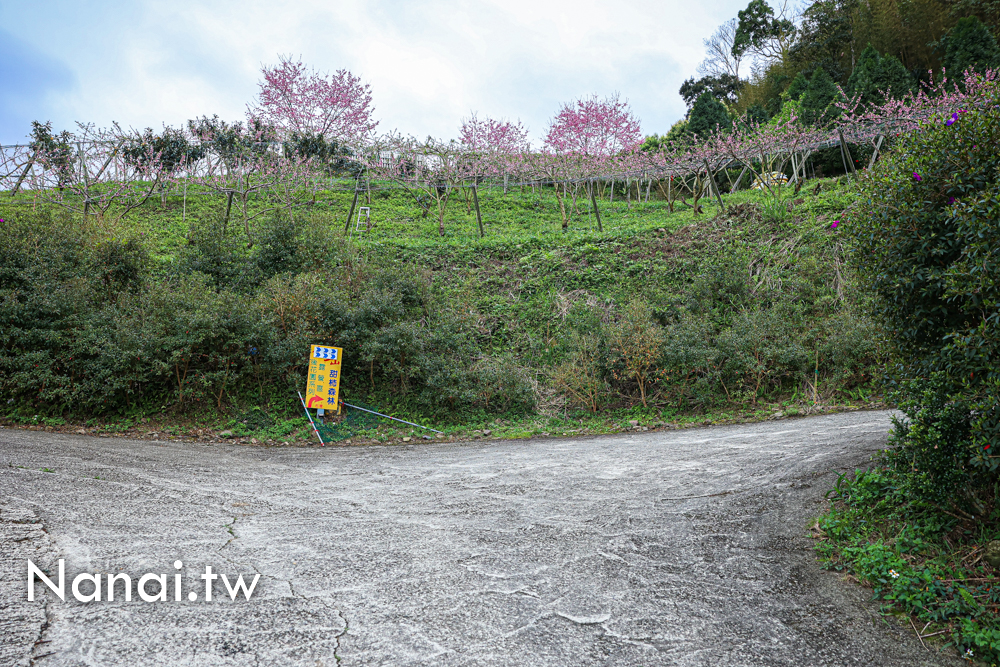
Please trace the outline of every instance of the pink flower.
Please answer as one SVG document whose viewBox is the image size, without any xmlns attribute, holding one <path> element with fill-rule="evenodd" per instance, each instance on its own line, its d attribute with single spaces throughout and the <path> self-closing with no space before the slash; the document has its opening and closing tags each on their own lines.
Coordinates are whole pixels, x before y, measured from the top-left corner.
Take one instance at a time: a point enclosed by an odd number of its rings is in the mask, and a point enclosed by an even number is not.
<svg viewBox="0 0 1000 667">
<path fill-rule="evenodd" d="M 839 220 L 835 220 L 830 226 L 831 229 L 835 229 L 837 228 L 840 221 Z"/>
<path fill-rule="evenodd" d="M 914 172 L 913 175 L 914 180 L 919 181 L 917 182 L 922 181 L 922 177 L 916 172 Z"/>
</svg>

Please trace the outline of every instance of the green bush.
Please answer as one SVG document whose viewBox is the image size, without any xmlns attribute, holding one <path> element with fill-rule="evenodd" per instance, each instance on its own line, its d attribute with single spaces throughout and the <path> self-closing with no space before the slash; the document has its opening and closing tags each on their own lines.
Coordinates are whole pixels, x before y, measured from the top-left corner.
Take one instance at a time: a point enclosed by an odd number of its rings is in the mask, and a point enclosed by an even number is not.
<svg viewBox="0 0 1000 667">
<path fill-rule="evenodd" d="M 0 225 L 0 397 L 8 408 L 46 414 L 99 414 L 157 409 L 167 405 L 181 411 L 276 399 L 291 405 L 303 382 L 310 343 L 331 343 L 345 348 L 344 385 L 349 391 L 401 397 L 417 410 L 462 412 L 469 409 L 496 412 L 532 409 L 535 393 L 532 378 L 510 355 L 499 357 L 486 353 L 469 316 L 433 297 L 428 276 L 408 267 L 383 268 L 364 264 L 352 249 L 314 227 L 277 217 L 265 222 L 254 249 L 242 247 L 223 235 L 219 224 L 196 225 L 178 263 L 155 275 L 141 240 L 108 238 L 99 230 L 68 218 L 20 214 Z"/>
<path fill-rule="evenodd" d="M 783 384 L 797 384 L 802 378 L 811 356 L 804 346 L 785 309 L 773 308 L 740 312 L 732 327 L 722 332 L 717 339 L 721 380 L 727 388 L 727 394 L 738 391 L 741 401 L 756 402 L 759 397 L 781 388 Z"/>
<path fill-rule="evenodd" d="M 858 209 L 848 223 L 856 268 L 873 297 L 874 315 L 884 329 L 898 365 L 892 374 L 893 393 L 910 420 L 897 426 L 895 443 L 913 469 L 912 480 L 916 494 L 971 516 L 984 513 L 975 492 L 992 484 L 996 477 L 995 451 L 1000 443 L 1000 416 L 996 407 L 1000 365 L 1000 199 L 1000 88 L 992 83 L 984 104 L 961 113 L 929 119 L 920 130 L 902 138 L 896 148 L 862 185 Z"/>
</svg>

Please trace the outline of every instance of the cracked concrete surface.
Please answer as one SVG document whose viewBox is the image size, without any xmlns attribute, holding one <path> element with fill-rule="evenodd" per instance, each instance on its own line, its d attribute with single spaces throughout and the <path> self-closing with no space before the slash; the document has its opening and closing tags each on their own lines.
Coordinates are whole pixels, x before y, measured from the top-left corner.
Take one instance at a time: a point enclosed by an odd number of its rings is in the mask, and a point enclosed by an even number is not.
<svg viewBox="0 0 1000 667">
<path fill-rule="evenodd" d="M 865 593 L 817 566 L 807 528 L 836 473 L 862 464 L 886 441 L 889 413 L 846 414 L 756 424 L 593 438 L 361 448 L 280 449 L 115 440 L 22 431 L 0 431 L 0 664 L 76 665 L 796 665 L 947 665 L 960 663 L 956 656 L 926 652 L 909 632 L 879 619 Z M 28 557 L 40 565 L 65 557 L 68 578 L 80 572 L 174 573 L 173 561 L 182 560 L 185 590 L 204 591 L 198 576 L 210 564 L 217 573 L 262 575 L 252 599 L 232 601 L 219 584 L 212 602 L 62 602 L 53 597 L 29 604 L 24 593 Z"/>
</svg>

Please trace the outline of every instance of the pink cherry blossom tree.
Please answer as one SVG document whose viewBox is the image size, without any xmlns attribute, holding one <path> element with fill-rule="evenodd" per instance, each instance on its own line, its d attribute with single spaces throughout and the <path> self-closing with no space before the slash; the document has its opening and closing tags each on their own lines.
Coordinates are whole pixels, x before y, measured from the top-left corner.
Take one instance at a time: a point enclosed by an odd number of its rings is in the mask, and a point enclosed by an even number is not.
<svg viewBox="0 0 1000 667">
<path fill-rule="evenodd" d="M 506 184 L 510 176 L 515 175 L 523 164 L 523 157 L 531 151 L 527 128 L 518 122 L 488 118 L 480 120 L 475 113 L 471 117 L 464 119 L 460 130 L 459 141 L 465 153 L 465 159 L 469 164 L 469 170 L 478 178 L 502 178 Z"/>
<path fill-rule="evenodd" d="M 248 107 L 247 117 L 275 127 L 284 139 L 292 135 L 321 137 L 328 141 L 352 144 L 367 138 L 378 123 L 372 119 L 374 109 L 369 85 L 361 82 L 360 78 L 345 69 L 337 70 L 333 75 L 321 73 L 290 57 L 280 56 L 278 65 L 261 67 L 262 80 L 256 103 Z"/>
<path fill-rule="evenodd" d="M 555 181 L 563 181 L 565 191 L 567 181 L 574 181 L 574 209 L 576 198 L 576 189 L 582 179 L 589 179 L 610 174 L 627 167 L 628 156 L 636 151 L 642 140 L 640 122 L 633 114 L 627 102 L 615 94 L 603 99 L 594 95 L 563 105 L 550 122 L 545 141 L 544 173 Z M 557 183 L 556 188 L 564 229 L 568 227 L 564 195 Z"/>
</svg>

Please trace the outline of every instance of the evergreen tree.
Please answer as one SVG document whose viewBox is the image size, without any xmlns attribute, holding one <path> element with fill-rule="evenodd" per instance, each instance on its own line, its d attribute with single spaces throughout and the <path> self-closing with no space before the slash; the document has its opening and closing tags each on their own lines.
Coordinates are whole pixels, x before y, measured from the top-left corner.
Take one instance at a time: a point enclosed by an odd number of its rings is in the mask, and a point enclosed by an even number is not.
<svg viewBox="0 0 1000 667">
<path fill-rule="evenodd" d="M 769 115 L 764 107 L 758 104 L 753 104 L 748 107 L 742 118 L 743 122 L 748 125 L 753 125 L 765 123 L 769 120 Z"/>
<path fill-rule="evenodd" d="M 802 122 L 808 125 L 823 124 L 836 114 L 837 110 L 830 105 L 839 97 L 839 92 L 834 82 L 827 72 L 821 67 L 817 67 L 810 79 L 808 87 L 801 97 L 802 117 Z"/>
<path fill-rule="evenodd" d="M 860 94 L 862 98 L 862 103 L 867 103 L 871 101 L 870 97 L 873 90 L 873 80 L 875 76 L 875 72 L 882 58 L 878 51 L 869 43 L 860 55 L 847 81 L 846 92 L 852 96 Z"/>
<path fill-rule="evenodd" d="M 888 93 L 891 99 L 901 99 L 907 94 L 914 91 L 916 87 L 916 80 L 897 57 L 892 55 L 887 55 L 882 58 L 876 70 L 874 79 L 877 89 L 882 93 Z"/>
<path fill-rule="evenodd" d="M 718 131 L 724 132 L 729 129 L 731 121 L 725 108 L 711 93 L 705 92 L 698 97 L 691 110 L 688 120 L 688 131 L 700 137 L 705 137 Z"/>
<path fill-rule="evenodd" d="M 886 92 L 892 99 L 899 99 L 913 90 L 915 83 L 912 76 L 895 56 L 881 56 L 870 43 L 860 56 L 847 84 L 847 93 L 852 96 L 860 95 L 860 101 L 863 105 L 880 104 L 886 100 Z"/>
<path fill-rule="evenodd" d="M 1000 66 L 1000 52 L 996 40 L 983 23 L 977 17 L 967 17 L 959 20 L 946 37 L 946 51 L 944 62 L 950 79 L 959 79 L 964 71 L 971 69 L 979 71 Z"/>
<path fill-rule="evenodd" d="M 808 86 L 808 80 L 803 72 L 800 71 L 793 80 L 786 91 L 788 100 L 799 100 L 807 88 Z"/>
</svg>

